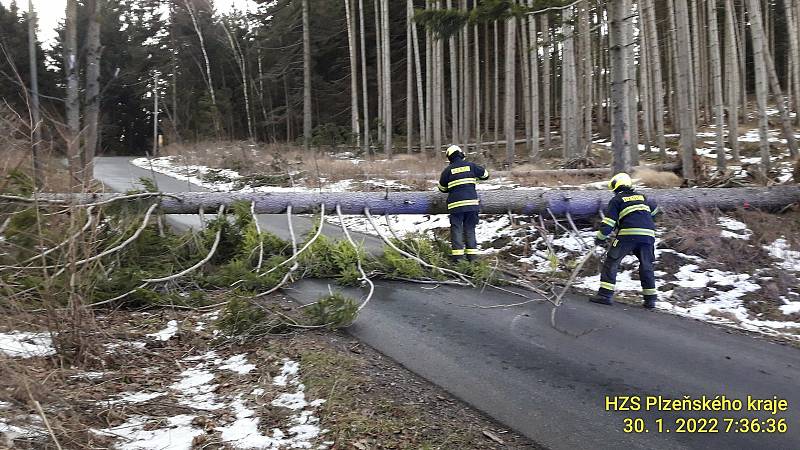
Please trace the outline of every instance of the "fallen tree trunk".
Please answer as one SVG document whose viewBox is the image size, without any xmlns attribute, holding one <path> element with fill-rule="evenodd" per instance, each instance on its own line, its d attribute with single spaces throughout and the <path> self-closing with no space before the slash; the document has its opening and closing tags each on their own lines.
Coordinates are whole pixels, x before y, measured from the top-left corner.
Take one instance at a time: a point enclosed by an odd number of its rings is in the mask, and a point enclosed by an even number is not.
<svg viewBox="0 0 800 450">
<path fill-rule="evenodd" d="M 612 175 L 612 167 L 599 167 L 598 168 L 564 169 L 530 170 L 514 170 L 503 172 L 493 172 L 492 175 L 505 176 L 511 175 L 516 176 L 548 176 L 571 175 L 577 176 L 598 175 Z M 636 166 L 632 168 L 634 175 L 637 170 L 672 171 L 680 169 L 681 165 L 678 163 L 666 163 L 668 164 L 650 165 Z"/>
<path fill-rule="evenodd" d="M 431 191 L 413 192 L 325 192 L 321 193 L 301 192 L 255 193 L 229 192 L 199 192 L 154 194 L 163 212 L 169 214 L 196 214 L 200 209 L 211 211 L 225 205 L 227 211 L 232 203 L 239 201 L 254 202 L 254 212 L 258 214 L 284 214 L 289 204 L 297 214 L 318 212 L 321 204 L 325 203 L 327 212 L 335 212 L 338 203 L 343 214 L 362 214 L 367 206 L 373 214 L 447 214 L 445 194 Z M 556 216 L 571 215 L 577 217 L 593 216 L 603 209 L 612 195 L 609 191 L 597 190 L 518 189 L 486 191 L 480 193 L 483 214 L 498 214 L 513 213 L 530 215 L 548 213 L 548 209 Z M 800 185 L 749 188 L 641 189 L 664 209 L 676 208 L 733 210 L 739 208 L 752 208 L 768 210 L 779 210 L 790 204 L 800 203 Z M 117 194 L 41 194 L 36 198 L 40 202 L 86 205 L 108 202 L 123 195 Z M 22 199 L 0 196 L 0 203 L 19 203 Z M 142 197 L 129 198 L 119 200 L 152 201 Z"/>
</svg>

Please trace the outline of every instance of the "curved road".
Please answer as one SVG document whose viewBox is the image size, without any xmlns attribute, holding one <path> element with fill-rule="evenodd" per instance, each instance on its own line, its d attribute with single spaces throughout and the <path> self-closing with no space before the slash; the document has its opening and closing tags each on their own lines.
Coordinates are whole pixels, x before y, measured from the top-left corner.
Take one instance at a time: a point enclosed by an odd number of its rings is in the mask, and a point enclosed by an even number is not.
<svg viewBox="0 0 800 450">
<path fill-rule="evenodd" d="M 378 281 L 375 296 L 348 331 L 362 341 L 543 446 L 556 449 L 595 448 L 638 448 L 643 449 L 722 448 L 800 449 L 800 349 L 675 316 L 621 305 L 607 307 L 591 304 L 579 296 L 570 297 L 557 314 L 558 332 L 549 325 L 550 306 L 539 301 L 518 307 L 485 309 L 476 307 L 518 303 L 520 298 L 503 292 L 470 290 L 444 286 L 435 287 Z M 666 399 L 698 398 L 704 395 L 712 398 L 720 395 L 744 401 L 742 412 L 606 411 L 606 396 L 640 396 L 643 409 L 645 396 L 661 396 Z M 131 189 L 131 181 L 151 174 L 128 164 L 126 158 L 98 158 L 95 175 L 113 190 Z M 288 293 L 301 302 L 309 302 L 328 292 L 327 280 L 303 280 Z M 775 414 L 747 410 L 747 396 L 763 399 L 785 399 L 789 409 Z M 285 235 L 285 217 L 264 215 L 258 219 L 270 231 Z M 157 174 L 158 184 L 163 191 L 202 190 Z M 693 426 L 697 418 L 717 418 L 717 433 L 699 433 Z M 643 419 L 641 433 L 624 433 L 624 419 Z M 785 433 L 770 433 L 768 418 L 784 419 L 788 429 Z M 746 431 L 742 418 L 759 418 L 760 432 Z M 194 217 L 179 218 L 183 225 L 200 225 Z M 688 421 L 686 433 L 679 432 L 677 422 L 688 417 Z M 365 236 L 369 248 L 380 249 L 379 241 Z M 358 299 L 362 293 L 354 289 L 350 295 Z M 656 419 L 662 419 L 662 430 L 658 429 Z"/>
</svg>

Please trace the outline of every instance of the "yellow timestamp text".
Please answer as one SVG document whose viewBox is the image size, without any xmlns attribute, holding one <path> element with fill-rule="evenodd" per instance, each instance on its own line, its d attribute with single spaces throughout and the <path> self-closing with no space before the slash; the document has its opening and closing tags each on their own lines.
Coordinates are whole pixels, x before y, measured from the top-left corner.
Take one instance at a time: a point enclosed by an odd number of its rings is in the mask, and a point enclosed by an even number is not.
<svg viewBox="0 0 800 450">
<path fill-rule="evenodd" d="M 708 433 L 730 433 L 781 434 L 787 432 L 788 426 L 785 418 L 770 417 L 765 419 L 755 418 L 718 418 L 714 417 L 684 418 L 680 417 L 667 419 L 657 418 L 650 423 L 644 418 L 629 418 L 623 418 L 623 433 L 689 433 L 693 434 Z"/>
</svg>

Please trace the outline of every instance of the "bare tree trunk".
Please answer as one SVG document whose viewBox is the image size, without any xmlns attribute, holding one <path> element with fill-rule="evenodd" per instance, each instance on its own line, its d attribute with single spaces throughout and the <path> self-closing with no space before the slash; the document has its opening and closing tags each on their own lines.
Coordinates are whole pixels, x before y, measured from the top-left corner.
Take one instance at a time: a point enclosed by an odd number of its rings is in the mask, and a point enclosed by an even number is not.
<svg viewBox="0 0 800 450">
<path fill-rule="evenodd" d="M 791 157 L 795 159 L 798 155 L 798 150 L 791 119 L 788 110 L 790 103 L 784 96 L 777 75 L 773 58 L 767 48 L 764 48 L 764 56 L 767 73 L 771 89 L 775 98 L 775 103 L 781 117 L 781 123 L 782 133 L 787 142 Z M 766 39 L 761 41 L 766 43 Z"/>
<path fill-rule="evenodd" d="M 171 120 L 174 134 L 177 139 L 180 139 L 179 132 L 179 117 L 178 106 L 177 83 L 178 71 L 177 54 L 178 48 L 175 37 L 175 3 L 170 1 L 169 8 L 170 17 L 169 15 L 170 24 L 169 28 L 170 36 L 170 52 L 171 72 L 172 115 Z M 260 72 L 260 82 L 263 78 L 263 72 Z M 260 49 L 259 50 L 259 64 L 261 64 Z"/>
<path fill-rule="evenodd" d="M 419 39 L 417 25 L 412 18 L 411 23 L 412 37 L 416 72 L 416 80 L 417 98 L 420 141 L 421 150 L 424 146 L 429 144 L 429 138 L 426 127 L 427 119 L 426 121 L 425 95 L 423 91 L 422 80 L 422 73 L 420 52 Z M 413 18 L 413 1 L 408 0 L 409 16 Z"/>
<path fill-rule="evenodd" d="M 798 25 L 798 16 L 800 12 L 797 8 L 799 3 L 795 0 L 784 0 L 784 7 L 786 15 L 787 34 L 787 38 L 789 42 L 791 67 L 788 73 L 791 81 L 789 84 L 791 92 L 790 98 L 794 99 L 794 107 L 796 114 L 796 124 L 800 125 L 800 39 Z"/>
<path fill-rule="evenodd" d="M 373 0 L 374 12 L 376 48 L 377 84 L 377 107 L 376 120 L 377 118 L 376 129 L 377 141 L 376 146 L 384 141 L 384 115 L 385 111 L 384 100 L 384 83 L 383 85 L 384 63 L 383 59 L 382 18 L 380 8 L 380 2 L 383 0 Z"/>
<path fill-rule="evenodd" d="M 482 130 L 481 117 L 481 92 L 480 69 L 480 40 L 479 27 L 477 23 L 473 26 L 474 42 L 474 62 L 473 66 L 474 72 L 473 76 L 474 80 L 473 84 L 474 90 L 473 96 L 474 100 L 475 141 L 476 145 L 481 141 Z M 477 9 L 477 2 L 474 7 Z"/>
<path fill-rule="evenodd" d="M 539 91 L 538 49 L 537 41 L 536 16 L 530 16 L 526 18 L 528 22 L 529 46 L 527 56 L 529 61 L 531 85 L 530 93 L 531 97 L 532 143 L 529 156 L 532 161 L 539 159 L 540 139 L 540 134 Z M 528 6 L 532 8 L 534 4 L 533 0 L 528 0 Z"/>
<path fill-rule="evenodd" d="M 592 144 L 593 128 L 592 117 L 593 119 L 593 80 L 592 51 L 590 36 L 590 28 L 589 5 L 588 1 L 578 5 L 579 9 L 578 30 L 582 69 L 582 101 L 583 123 L 581 127 L 583 134 L 580 150 L 581 154 L 588 154 Z"/>
<path fill-rule="evenodd" d="M 348 43 L 349 56 L 350 60 L 351 96 L 351 127 L 356 139 L 356 146 L 361 148 L 361 137 L 359 121 L 358 100 L 358 72 L 357 68 L 358 64 L 355 38 L 353 20 L 351 13 L 351 0 L 344 0 L 345 4 L 346 19 L 347 23 Z"/>
<path fill-rule="evenodd" d="M 460 120 L 460 141 L 466 144 L 469 142 L 470 131 L 472 116 L 472 85 L 470 59 L 471 50 L 470 45 L 470 27 L 466 24 L 462 32 L 461 43 L 461 52 L 462 56 L 461 63 L 461 92 L 462 106 L 459 112 Z M 467 11 L 467 0 L 461 1 L 461 9 L 465 14 Z"/>
<path fill-rule="evenodd" d="M 30 105 L 31 121 L 30 125 L 31 129 L 31 143 L 32 159 L 35 188 L 37 190 L 41 189 L 44 180 L 40 158 L 40 145 L 42 138 L 41 130 L 42 124 L 41 120 L 38 83 L 38 61 L 36 49 L 36 27 L 37 17 L 34 9 L 32 0 L 29 0 L 28 11 L 28 43 L 30 75 Z"/>
<path fill-rule="evenodd" d="M 152 92 L 153 100 L 152 121 L 153 127 L 153 140 L 151 156 L 156 157 L 159 153 L 158 129 L 159 119 L 159 94 L 158 87 L 159 81 L 157 72 L 154 72 L 152 82 L 153 80 L 153 88 Z"/>
<path fill-rule="evenodd" d="M 669 101 L 670 121 L 673 132 L 680 132 L 679 108 L 677 96 L 679 83 L 678 82 L 680 69 L 678 62 L 678 50 L 677 27 L 675 13 L 674 0 L 667 0 L 669 30 L 668 34 L 669 38 L 669 54 L 667 59 L 672 70 L 668 71 L 669 79 L 669 87 L 668 91 Z"/>
<path fill-rule="evenodd" d="M 699 21 L 698 18 L 699 15 L 698 0 L 689 0 L 691 10 L 688 15 L 690 21 L 692 56 L 692 64 L 693 70 L 689 72 L 692 79 L 693 92 L 692 98 L 696 121 L 698 119 L 701 111 L 703 115 L 703 122 L 708 122 L 708 117 L 703 100 L 703 94 L 702 61 L 700 57 L 701 49 Z"/>
<path fill-rule="evenodd" d="M 656 144 L 659 148 L 659 152 L 662 159 L 666 159 L 666 150 L 664 116 L 664 102 L 663 79 L 661 65 L 661 57 L 659 46 L 658 33 L 653 0 L 642 0 L 641 4 L 645 15 L 644 21 L 647 34 L 648 48 L 648 55 L 649 61 L 647 65 L 651 72 L 651 81 L 653 96 L 653 101 L 655 122 Z"/>
<path fill-rule="evenodd" d="M 726 160 L 724 140 L 724 127 L 725 121 L 723 97 L 722 82 L 722 71 L 720 59 L 718 27 L 717 20 L 716 2 L 710 0 L 707 5 L 709 48 L 712 71 L 713 100 L 716 124 L 717 138 L 716 152 L 717 154 L 717 171 L 724 171 L 726 168 Z"/>
<path fill-rule="evenodd" d="M 496 19 L 493 24 L 494 28 L 493 38 L 494 38 L 493 52 L 494 58 L 494 71 L 493 94 L 494 102 L 493 107 L 494 123 L 495 149 L 498 148 L 500 124 L 499 123 L 499 88 L 500 78 L 499 49 L 498 45 L 499 35 L 499 25 Z"/>
<path fill-rule="evenodd" d="M 82 167 L 82 154 L 80 150 L 80 104 L 78 96 L 77 39 L 77 0 L 67 0 L 66 11 L 65 40 L 63 44 L 65 60 L 66 96 L 65 100 L 67 124 L 67 154 L 70 172 L 73 179 L 81 177 Z"/>
<path fill-rule="evenodd" d="M 532 107 L 531 103 L 532 99 L 531 93 L 530 64 L 528 56 L 529 49 L 528 47 L 529 37 L 528 39 L 527 17 L 522 17 L 519 29 L 519 51 L 521 67 L 522 87 L 522 103 L 524 114 L 525 148 L 527 155 L 531 154 L 532 150 Z"/>
<path fill-rule="evenodd" d="M 630 105 L 628 111 L 630 115 L 629 124 L 629 143 L 631 154 L 630 160 L 632 165 L 639 165 L 639 144 L 640 140 L 639 131 L 639 114 L 638 110 L 639 102 L 639 91 L 638 87 L 636 57 L 633 47 L 635 44 L 635 37 L 633 33 L 633 12 L 631 6 L 631 0 L 621 0 L 624 6 L 626 21 L 630 24 L 626 26 L 627 42 L 632 46 L 627 52 L 628 61 L 629 81 L 627 84 L 629 91 L 628 98 Z"/>
<path fill-rule="evenodd" d="M 458 143 L 460 134 L 459 132 L 458 107 L 459 92 L 458 91 L 458 71 L 457 44 L 455 36 L 448 39 L 450 82 L 449 84 L 450 90 L 450 103 L 451 143 Z M 451 0 L 446 0 L 446 7 L 448 10 L 452 8 L 452 4 Z"/>
<path fill-rule="evenodd" d="M 360 37 L 361 70 L 362 82 L 363 121 L 363 130 L 362 149 L 365 154 L 367 153 L 370 143 L 369 105 L 368 89 L 367 66 L 365 36 L 365 25 L 363 0 L 359 0 L 359 15 Z"/>
<path fill-rule="evenodd" d="M 563 152 L 563 158 L 573 158 L 580 154 L 578 147 L 579 137 L 581 133 L 577 113 L 577 104 L 581 101 L 578 97 L 578 82 L 576 73 L 575 54 L 575 38 L 574 29 L 572 24 L 574 15 L 573 7 L 569 7 L 562 10 L 563 43 L 561 98 L 562 105 L 561 109 L 560 132 L 562 138 Z"/>
<path fill-rule="evenodd" d="M 205 78 L 212 104 L 212 119 L 217 136 L 219 137 L 220 133 L 219 113 L 217 105 L 216 97 L 208 54 L 206 49 L 204 37 L 197 20 L 196 13 L 193 7 L 188 0 L 184 0 L 184 4 L 190 15 L 196 34 L 197 34 L 204 60 L 206 75 L 205 73 Z M 305 5 L 306 0 L 303 0 Z"/>
<path fill-rule="evenodd" d="M 409 1 L 406 5 L 406 152 L 411 155 L 412 151 L 413 123 L 413 100 L 414 96 L 413 73 L 413 50 L 411 25 L 413 20 L 413 9 L 409 8 Z"/>
<path fill-rule="evenodd" d="M 629 123 L 630 115 L 628 110 L 630 106 L 628 96 L 630 92 L 628 86 L 629 76 L 627 51 L 630 51 L 628 41 L 630 22 L 624 18 L 630 12 L 625 7 L 624 1 L 608 2 L 608 14 L 611 21 L 609 34 L 613 82 L 611 98 L 613 115 L 612 120 L 612 135 L 613 169 L 614 173 L 627 172 L 631 169 L 630 157 L 631 153 L 629 145 Z"/>
<path fill-rule="evenodd" d="M 639 7 L 639 15 L 640 31 L 642 36 L 640 48 L 640 70 L 641 82 L 640 87 L 642 110 L 642 122 L 644 129 L 644 139 L 645 151 L 648 155 L 652 150 L 651 146 L 653 141 L 653 98 L 649 66 L 650 57 L 647 35 L 644 31 L 644 19 L 641 7 Z"/>
<path fill-rule="evenodd" d="M 432 126 L 434 152 L 441 151 L 443 138 L 442 133 L 442 58 L 443 48 L 441 39 L 434 39 L 430 30 L 427 31 L 430 38 L 433 57 L 430 63 L 432 71 L 432 84 L 433 94 L 429 100 L 432 104 L 433 117 Z M 436 0 L 433 7 L 436 10 L 440 9 L 439 0 Z"/>
<path fill-rule="evenodd" d="M 748 4 L 748 13 L 752 40 L 754 68 L 756 77 L 756 85 L 757 111 L 759 122 L 760 153 L 762 162 L 762 169 L 764 173 L 769 172 L 771 164 L 770 151 L 770 147 L 768 137 L 768 128 L 769 128 L 767 111 L 768 84 L 767 77 L 766 61 L 764 54 L 765 43 L 763 42 L 764 38 L 763 24 L 760 7 L 759 0 L 747 0 Z"/>
<path fill-rule="evenodd" d="M 389 11 L 388 0 L 381 0 L 382 12 L 382 36 L 384 76 L 383 82 L 384 100 L 384 117 L 385 125 L 384 148 L 387 158 L 392 158 L 393 143 L 392 100 L 390 44 Z"/>
<path fill-rule="evenodd" d="M 515 89 L 516 85 L 515 75 L 516 69 L 515 65 L 516 59 L 516 34 L 517 18 L 513 16 L 506 20 L 505 61 L 504 86 L 504 127 L 506 142 L 506 164 L 509 168 L 513 165 L 515 156 L 516 107 L 515 103 L 516 97 Z"/>
<path fill-rule="evenodd" d="M 740 82 L 739 75 L 738 46 L 736 38 L 736 13 L 733 0 L 726 0 L 726 56 L 725 60 L 726 70 L 725 69 L 727 88 L 728 140 L 732 151 L 732 160 L 737 163 L 740 159 L 739 150 L 738 128 L 740 90 L 739 87 Z"/>
<path fill-rule="evenodd" d="M 747 37 L 746 32 L 747 18 L 747 14 L 745 6 L 746 0 L 739 0 L 739 6 L 740 8 L 738 17 L 739 21 L 739 25 L 737 28 L 737 40 L 739 47 L 739 54 L 740 62 L 739 67 L 740 93 L 740 103 L 741 107 L 739 111 L 740 115 L 740 119 L 743 123 L 748 120 L 748 102 L 747 91 L 748 87 L 747 68 L 747 55 L 746 51 L 747 47 L 746 42 Z"/>
<path fill-rule="evenodd" d="M 552 147 L 551 139 L 551 84 L 550 80 L 551 76 L 551 53 L 552 53 L 548 13 L 543 13 L 540 18 L 541 22 L 541 30 L 543 38 L 542 81 L 543 129 L 544 138 L 543 145 L 546 150 Z"/>
<path fill-rule="evenodd" d="M 308 0 L 302 0 L 303 41 L 303 74 L 304 78 L 303 89 L 304 94 L 303 109 L 304 116 L 303 123 L 303 134 L 304 150 L 310 151 L 312 132 L 312 109 L 311 86 L 311 57 Z"/>
<path fill-rule="evenodd" d="M 677 96 L 678 102 L 678 115 L 680 126 L 680 137 L 683 172 L 684 177 L 688 184 L 694 184 L 695 180 L 694 162 L 696 135 L 696 124 L 694 104 L 692 93 L 693 91 L 692 64 L 685 63 L 692 61 L 691 54 L 691 46 L 689 40 L 690 33 L 689 26 L 689 15 L 686 0 L 675 0 L 676 31 L 678 44 L 676 55 L 679 75 L 677 82 L 678 92 Z M 682 91 L 691 95 L 681 95 Z"/>
</svg>

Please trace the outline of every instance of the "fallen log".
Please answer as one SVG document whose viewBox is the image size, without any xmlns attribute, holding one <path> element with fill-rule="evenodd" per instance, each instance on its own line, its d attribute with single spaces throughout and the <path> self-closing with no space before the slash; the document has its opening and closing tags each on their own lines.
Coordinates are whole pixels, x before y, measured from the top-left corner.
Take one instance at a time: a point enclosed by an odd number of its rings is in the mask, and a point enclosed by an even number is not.
<svg viewBox="0 0 800 450">
<path fill-rule="evenodd" d="M 492 173 L 498 176 L 557 176 L 561 175 L 580 176 L 611 175 L 613 169 L 609 167 L 598 167 L 596 168 L 566 169 L 521 170 L 519 169 L 512 169 L 511 171 L 497 172 Z M 668 164 L 650 165 L 636 166 L 631 169 L 634 174 L 638 170 L 668 171 L 670 172 L 680 168 L 680 163 L 666 163 Z"/>
<path fill-rule="evenodd" d="M 63 208 L 66 204 L 82 205 L 105 204 L 116 199 L 123 201 L 159 202 L 161 211 L 168 214 L 195 214 L 201 209 L 209 211 L 224 205 L 228 211 L 231 204 L 238 201 L 252 202 L 256 214 L 283 214 L 290 204 L 296 214 L 318 213 L 321 204 L 326 204 L 326 212 L 334 213 L 338 203 L 343 214 L 362 214 L 366 207 L 374 214 L 447 214 L 446 194 L 430 191 L 407 191 L 403 192 L 277 192 L 271 193 L 205 192 L 165 193 L 151 199 L 134 199 L 118 194 L 39 194 L 37 200 L 44 204 L 53 204 Z M 565 190 L 540 188 L 534 189 L 480 191 L 482 213 L 499 214 L 511 213 L 531 215 L 551 212 L 560 217 L 568 213 L 575 217 L 595 216 L 606 205 L 612 194 L 604 190 Z M 747 208 L 779 210 L 791 204 L 800 203 L 800 185 L 783 186 L 735 188 L 649 189 L 640 190 L 665 208 L 712 209 L 728 210 Z M 20 200 L 0 197 L 0 204 L 20 203 Z"/>
</svg>

